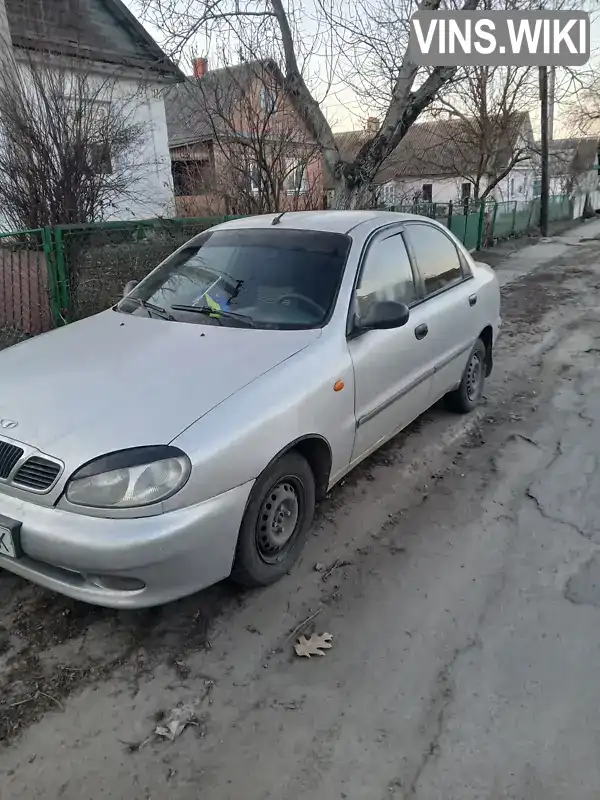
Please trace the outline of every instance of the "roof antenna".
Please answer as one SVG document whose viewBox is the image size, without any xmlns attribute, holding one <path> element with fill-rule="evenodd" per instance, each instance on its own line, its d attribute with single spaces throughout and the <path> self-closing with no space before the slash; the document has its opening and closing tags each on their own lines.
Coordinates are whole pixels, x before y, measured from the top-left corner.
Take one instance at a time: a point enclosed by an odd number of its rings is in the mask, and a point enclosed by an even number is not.
<svg viewBox="0 0 600 800">
<path fill-rule="evenodd" d="M 285 210 L 284 210 L 275 217 L 272 221 L 271 225 L 275 225 L 279 224 L 282 217 L 286 212 Z"/>
</svg>

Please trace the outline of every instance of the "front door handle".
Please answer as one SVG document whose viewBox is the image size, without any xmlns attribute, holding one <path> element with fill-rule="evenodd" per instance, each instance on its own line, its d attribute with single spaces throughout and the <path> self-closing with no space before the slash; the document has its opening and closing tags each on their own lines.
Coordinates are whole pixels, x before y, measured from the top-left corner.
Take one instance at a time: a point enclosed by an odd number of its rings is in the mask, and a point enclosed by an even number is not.
<svg viewBox="0 0 600 800">
<path fill-rule="evenodd" d="M 475 294 L 473 294 L 469 296 L 469 304 L 472 308 L 473 305 L 474 307 L 477 302 L 477 295 Z"/>
<path fill-rule="evenodd" d="M 420 340 L 426 337 L 428 333 L 428 325 L 424 323 L 417 326 L 414 331 L 415 337 Z"/>
</svg>

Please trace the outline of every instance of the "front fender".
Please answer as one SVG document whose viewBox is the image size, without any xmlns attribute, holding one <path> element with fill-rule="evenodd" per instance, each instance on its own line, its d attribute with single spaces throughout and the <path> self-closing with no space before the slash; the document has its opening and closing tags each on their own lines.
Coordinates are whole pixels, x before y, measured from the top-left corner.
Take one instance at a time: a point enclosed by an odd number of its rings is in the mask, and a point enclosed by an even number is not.
<svg viewBox="0 0 600 800">
<path fill-rule="evenodd" d="M 165 503 L 165 507 L 179 507 L 207 499 L 258 477 L 279 453 L 285 451 L 290 444 L 309 435 L 316 435 L 328 442 L 332 455 L 332 476 L 350 463 L 355 431 L 354 398 L 354 373 L 345 339 L 338 344 L 323 336 L 313 345 L 292 357 L 227 399 L 172 441 L 188 454 L 192 462 L 192 473 L 187 485 Z M 345 384 L 342 390 L 334 391 L 334 384 L 341 381 Z"/>
</svg>

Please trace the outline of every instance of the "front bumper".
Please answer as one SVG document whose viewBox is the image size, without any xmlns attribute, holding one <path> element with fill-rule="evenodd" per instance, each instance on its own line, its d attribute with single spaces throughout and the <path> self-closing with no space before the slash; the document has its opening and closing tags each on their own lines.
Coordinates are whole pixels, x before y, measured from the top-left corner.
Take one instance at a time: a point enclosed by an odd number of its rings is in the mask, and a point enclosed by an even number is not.
<svg viewBox="0 0 600 800">
<path fill-rule="evenodd" d="M 158 605 L 185 596 L 215 583 L 230 574 L 239 529 L 253 481 L 249 482 L 199 504 L 155 516 L 133 519 L 110 519 L 80 515 L 54 508 L 43 507 L 0 493 L 0 514 L 21 522 L 20 542 L 23 554 L 19 559 L 0 556 L 0 567 L 57 592 L 85 602 L 113 608 L 140 608 Z M 120 578 L 137 586 L 133 589 L 113 588 Z"/>
</svg>

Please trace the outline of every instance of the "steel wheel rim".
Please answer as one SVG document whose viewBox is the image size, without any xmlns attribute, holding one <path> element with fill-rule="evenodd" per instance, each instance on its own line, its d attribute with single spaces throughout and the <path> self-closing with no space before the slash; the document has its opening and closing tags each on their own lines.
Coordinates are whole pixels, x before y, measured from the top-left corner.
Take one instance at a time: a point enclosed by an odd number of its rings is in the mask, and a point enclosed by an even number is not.
<svg viewBox="0 0 600 800">
<path fill-rule="evenodd" d="M 269 491 L 266 495 L 260 509 L 256 526 L 256 544 L 258 553 L 262 560 L 268 563 L 275 563 L 280 560 L 282 554 L 291 548 L 296 535 L 301 514 L 301 497 L 300 488 L 297 481 L 289 477 L 280 479 Z"/>
<path fill-rule="evenodd" d="M 470 359 L 467 367 L 466 382 L 466 392 L 469 400 L 473 401 L 478 399 L 481 393 L 483 374 L 483 368 L 482 361 L 478 353 L 473 353 Z"/>
</svg>

